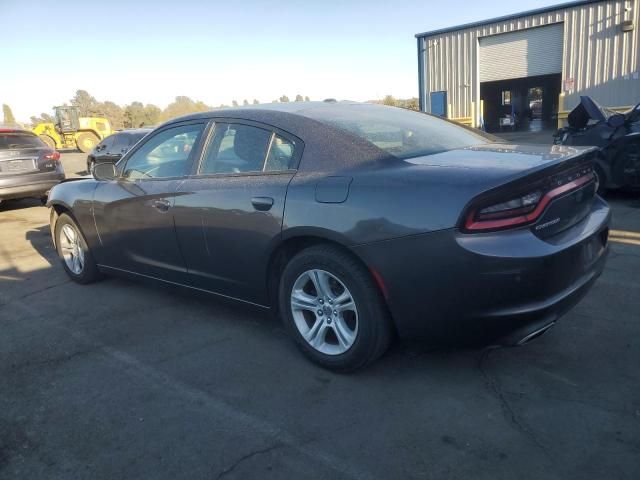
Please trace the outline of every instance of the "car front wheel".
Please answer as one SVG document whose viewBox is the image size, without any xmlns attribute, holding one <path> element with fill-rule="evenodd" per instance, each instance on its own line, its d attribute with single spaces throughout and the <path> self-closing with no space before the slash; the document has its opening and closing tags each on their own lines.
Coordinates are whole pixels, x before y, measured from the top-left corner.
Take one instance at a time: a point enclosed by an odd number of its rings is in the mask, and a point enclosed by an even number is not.
<svg viewBox="0 0 640 480">
<path fill-rule="evenodd" d="M 62 214 L 58 218 L 55 225 L 55 234 L 56 246 L 58 254 L 64 269 L 71 279 L 80 284 L 85 284 L 93 282 L 101 278 L 101 276 L 85 240 L 73 218 L 66 214 Z"/>
<path fill-rule="evenodd" d="M 329 245 L 319 245 L 304 250 L 296 255 L 285 267 L 280 284 L 280 311 L 287 328 L 305 355 L 320 366 L 338 371 L 352 371 L 367 365 L 383 354 L 390 343 L 392 330 L 389 315 L 381 294 L 368 271 L 359 261 L 343 250 Z"/>
</svg>

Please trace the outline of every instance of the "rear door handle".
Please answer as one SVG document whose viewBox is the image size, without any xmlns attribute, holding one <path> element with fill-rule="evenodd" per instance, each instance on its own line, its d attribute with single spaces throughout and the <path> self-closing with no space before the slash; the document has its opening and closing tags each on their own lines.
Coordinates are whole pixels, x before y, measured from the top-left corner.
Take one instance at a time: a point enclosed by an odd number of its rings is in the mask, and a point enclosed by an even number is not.
<svg viewBox="0 0 640 480">
<path fill-rule="evenodd" d="M 254 197 L 250 200 L 256 210 L 261 211 L 268 211 L 273 205 L 274 199 L 270 197 Z"/>
<path fill-rule="evenodd" d="M 170 200 L 162 199 L 157 199 L 152 202 L 152 206 L 158 210 L 162 212 L 166 212 L 170 209 L 171 205 L 169 201 Z"/>
</svg>

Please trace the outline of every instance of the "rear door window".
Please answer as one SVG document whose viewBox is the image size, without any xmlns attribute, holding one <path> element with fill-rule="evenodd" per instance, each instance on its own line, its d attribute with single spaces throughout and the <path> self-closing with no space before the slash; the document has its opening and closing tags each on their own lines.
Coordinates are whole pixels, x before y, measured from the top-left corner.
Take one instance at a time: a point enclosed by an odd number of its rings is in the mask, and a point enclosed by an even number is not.
<svg viewBox="0 0 640 480">
<path fill-rule="evenodd" d="M 96 151 L 103 152 L 110 152 L 113 144 L 115 140 L 116 135 L 112 135 L 106 138 L 97 146 Z"/>
<path fill-rule="evenodd" d="M 264 165 L 272 135 L 272 131 L 248 125 L 232 123 L 216 123 L 211 141 L 200 172 L 206 174 L 229 173 L 259 172 L 263 170 Z"/>
<path fill-rule="evenodd" d="M 295 148 L 295 143 L 279 135 L 273 134 L 266 162 L 264 167 L 264 171 L 279 171 L 293 168 Z"/>
<path fill-rule="evenodd" d="M 124 153 L 125 150 L 129 147 L 130 141 L 130 135 L 125 133 L 121 133 L 123 134 L 118 134 L 114 135 L 115 138 L 112 146 L 110 150 L 111 153 L 118 154 Z"/>
</svg>

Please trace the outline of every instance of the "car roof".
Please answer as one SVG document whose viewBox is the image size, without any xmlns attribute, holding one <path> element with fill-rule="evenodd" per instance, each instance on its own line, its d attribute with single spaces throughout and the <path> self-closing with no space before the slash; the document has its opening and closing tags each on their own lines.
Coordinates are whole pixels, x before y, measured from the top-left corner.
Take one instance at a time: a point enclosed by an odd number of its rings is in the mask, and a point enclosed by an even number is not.
<svg viewBox="0 0 640 480">
<path fill-rule="evenodd" d="M 203 119 L 216 117 L 243 118 L 250 119 L 255 115 L 262 116 L 271 112 L 275 114 L 279 113 L 292 114 L 306 117 L 305 112 L 320 109 L 341 109 L 351 105 L 367 105 L 366 103 L 347 101 L 324 100 L 326 101 L 313 101 L 282 102 L 225 108 L 196 113 L 178 117 L 167 122 L 167 124 L 182 121 L 196 119 Z"/>
<path fill-rule="evenodd" d="M 140 134 L 144 133 L 145 134 L 151 132 L 155 128 L 151 127 L 145 127 L 143 128 L 127 129 L 114 132 L 114 136 L 116 134 Z"/>
<path fill-rule="evenodd" d="M 28 134 L 36 136 L 33 132 L 22 127 L 14 125 L 6 125 L 0 124 L 0 133 L 13 133 Z"/>
</svg>

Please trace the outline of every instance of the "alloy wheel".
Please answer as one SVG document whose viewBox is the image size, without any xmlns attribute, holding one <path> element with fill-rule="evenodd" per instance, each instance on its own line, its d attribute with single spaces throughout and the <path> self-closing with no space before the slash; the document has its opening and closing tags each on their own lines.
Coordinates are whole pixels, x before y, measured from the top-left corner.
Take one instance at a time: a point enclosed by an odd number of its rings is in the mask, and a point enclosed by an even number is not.
<svg viewBox="0 0 640 480">
<path fill-rule="evenodd" d="M 290 301 L 293 318 L 298 331 L 310 346 L 322 353 L 328 355 L 341 355 L 351 348 L 356 339 L 358 331 L 358 311 L 352 295 L 344 283 L 334 275 L 326 271 L 318 269 L 313 269 L 304 272 L 298 277 L 293 286 L 290 297 Z"/>
<path fill-rule="evenodd" d="M 70 224 L 66 224 L 60 229 L 59 241 L 61 252 L 66 265 L 70 271 L 77 275 L 80 275 L 84 269 L 85 259 L 84 251 L 80 242 L 80 236 L 77 230 Z"/>
</svg>

